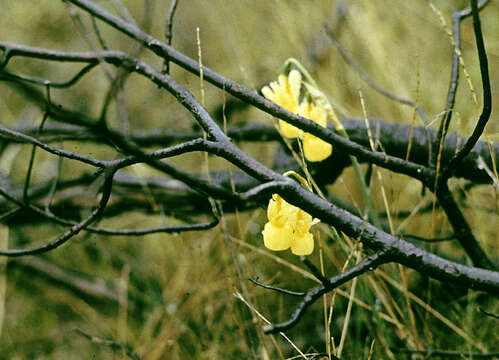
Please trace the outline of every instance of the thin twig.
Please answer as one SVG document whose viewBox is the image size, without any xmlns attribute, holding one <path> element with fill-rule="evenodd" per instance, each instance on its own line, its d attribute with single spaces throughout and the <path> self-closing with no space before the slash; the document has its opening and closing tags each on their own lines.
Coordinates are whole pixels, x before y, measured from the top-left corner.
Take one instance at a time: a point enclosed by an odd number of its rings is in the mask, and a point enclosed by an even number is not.
<svg viewBox="0 0 499 360">
<path fill-rule="evenodd" d="M 284 322 L 276 324 L 271 324 L 264 327 L 264 331 L 267 333 L 275 333 L 289 329 L 295 326 L 303 315 L 307 308 L 320 298 L 324 294 L 333 290 L 334 289 L 366 272 L 371 271 L 382 264 L 389 262 L 389 257 L 386 253 L 382 254 L 377 253 L 368 257 L 367 257 L 357 265 L 340 274 L 329 279 L 328 280 L 327 284 L 316 287 L 308 291 L 307 292 L 304 298 L 298 305 L 296 309 L 288 320 Z"/>
<path fill-rule="evenodd" d="M 442 177 L 447 178 L 452 175 L 455 165 L 459 163 L 462 159 L 468 155 L 480 138 L 490 117 L 492 106 L 492 101 L 490 81 L 489 75 L 487 53 L 485 47 L 480 21 L 479 13 L 476 0 L 471 0 L 471 4 L 473 21 L 473 25 L 476 42 L 482 80 L 483 92 L 483 105 L 482 112 L 475 127 L 472 134 L 464 145 L 449 163 L 443 172 Z"/>
<path fill-rule="evenodd" d="M 440 149 L 445 141 L 445 137 L 447 133 L 453 113 L 456 95 L 459 83 L 459 62 L 461 42 L 461 21 L 470 16 L 471 14 L 471 6 L 461 11 L 452 10 L 452 20 L 453 28 L 452 26 L 453 52 L 451 71 L 451 75 L 448 92 L 446 105 L 440 124 L 437 136 L 434 145 L 434 149 Z M 479 10 L 482 10 L 489 2 L 489 0 L 482 0 L 479 5 Z"/>
<path fill-rule="evenodd" d="M 92 342 L 96 344 L 104 345 L 109 347 L 113 349 L 123 350 L 128 357 L 133 360 L 140 360 L 139 356 L 132 352 L 129 347 L 117 341 L 104 339 L 91 335 L 79 328 L 76 328 L 75 331 L 80 335 L 86 338 Z"/>
<path fill-rule="evenodd" d="M 359 75 L 367 84 L 380 93 L 388 98 L 398 102 L 402 104 L 410 106 L 416 109 L 422 120 L 424 125 L 425 125 L 424 129 L 426 130 L 428 123 L 428 119 L 424 110 L 421 105 L 411 100 L 406 99 L 396 95 L 384 89 L 380 86 L 361 68 L 353 61 L 336 38 L 332 31 L 328 27 L 327 29 L 328 35 L 336 48 L 339 52 L 343 58 Z M 428 131 L 425 131 L 426 136 L 428 144 L 428 151 L 431 155 L 432 151 L 432 145 L 430 136 Z M 428 157 L 428 166 L 430 163 L 431 159 L 432 158 Z"/>
<path fill-rule="evenodd" d="M 104 39 L 101 33 L 96 20 L 94 16 L 91 16 L 91 20 L 94 31 L 99 42 L 103 50 L 109 50 L 109 48 Z"/>
<path fill-rule="evenodd" d="M 89 64 L 84 67 L 75 75 L 68 80 L 64 81 L 56 81 L 34 77 L 21 74 L 14 74 L 7 71 L 2 71 L 2 76 L 6 77 L 7 80 L 22 81 L 39 85 L 49 85 L 54 88 L 68 88 L 74 85 L 93 69 L 97 64 Z"/>
<path fill-rule="evenodd" d="M 324 285 L 328 284 L 329 280 L 326 276 L 322 275 L 321 271 L 306 257 L 304 256 L 300 256 L 300 260 L 304 263 L 316 278 Z"/>
<path fill-rule="evenodd" d="M 173 26 L 173 19 L 178 4 L 178 0 L 172 0 L 168 14 L 167 19 L 165 34 L 166 44 L 168 45 L 172 45 L 172 38 L 173 34 L 172 30 Z M 164 62 L 163 71 L 161 71 L 165 74 L 169 74 L 170 72 L 170 62 L 168 58 L 165 58 Z"/>
<path fill-rule="evenodd" d="M 307 294 L 304 292 L 299 292 L 281 288 L 268 285 L 262 283 L 254 279 L 249 278 L 248 280 L 250 281 L 254 284 L 261 287 L 266 289 L 271 290 L 282 293 L 286 295 L 296 296 L 301 297 L 305 296 Z"/>
<path fill-rule="evenodd" d="M 43 245 L 25 249 L 15 249 L 17 248 L 0 250 L 0 255 L 12 257 L 31 255 L 36 255 L 44 253 L 54 249 L 64 244 L 85 228 L 100 218 L 110 197 L 112 186 L 112 181 L 114 174 L 114 170 L 109 170 L 105 176 L 105 180 L 102 193 L 101 199 L 97 208 L 86 218 L 84 220 L 73 226 L 54 240 Z"/>
<path fill-rule="evenodd" d="M 173 225 L 168 225 L 137 229 L 108 229 L 100 227 L 86 226 L 85 230 L 89 232 L 105 235 L 130 236 L 147 235 L 157 233 L 173 233 L 171 234 L 190 231 L 200 231 L 209 229 L 215 227 L 218 223 L 218 218 L 215 217 L 212 221 L 195 224 Z M 0 195 L 19 206 L 11 211 L 18 211 L 22 208 L 25 208 L 41 216 L 61 225 L 72 226 L 78 226 L 79 223 L 56 216 L 45 207 L 44 210 L 33 205 L 16 199 L 3 189 L 0 186 Z M 10 211 L 2 216 L 12 216 Z M 259 194 L 254 195 L 258 196 Z"/>
<path fill-rule="evenodd" d="M 57 167 L 56 174 L 52 182 L 52 185 L 45 204 L 45 211 L 46 213 L 50 212 L 50 206 L 53 199 L 57 190 L 57 186 L 60 180 L 62 165 L 63 161 L 63 157 L 58 157 Z"/>
<path fill-rule="evenodd" d="M 28 167 L 25 180 L 23 192 L 23 202 L 26 203 L 28 202 L 28 193 L 31 177 L 32 169 L 33 171 L 34 162 L 36 151 L 37 146 L 34 144 L 32 147 L 32 152 L 31 150 L 30 158 L 28 163 Z M 37 131 L 37 134 L 41 132 L 43 128 L 48 117 L 48 112 L 46 111 L 43 116 L 42 120 L 39 127 Z M 50 93 L 49 86 L 47 86 L 47 100 L 49 104 L 50 102 Z"/>
<path fill-rule="evenodd" d="M 481 307 L 478 307 L 479 311 L 485 314 L 486 315 L 499 320 L 499 315 L 497 314 L 492 313 L 485 310 Z"/>
</svg>

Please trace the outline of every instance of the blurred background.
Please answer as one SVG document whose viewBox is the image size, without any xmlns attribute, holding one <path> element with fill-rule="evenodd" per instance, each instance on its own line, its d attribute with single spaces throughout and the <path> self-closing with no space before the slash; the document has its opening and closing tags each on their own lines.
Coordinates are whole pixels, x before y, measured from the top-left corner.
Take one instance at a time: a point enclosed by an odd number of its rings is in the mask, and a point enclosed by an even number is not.
<svg viewBox="0 0 499 360">
<path fill-rule="evenodd" d="M 485 295 L 429 280 L 401 266 L 385 266 L 358 279 L 350 317 L 346 316 L 352 282 L 313 305 L 298 325 L 287 333 L 294 346 L 281 336 L 263 335 L 264 320 L 234 294 L 238 293 L 266 319 L 276 322 L 288 319 L 299 300 L 254 286 L 247 278 L 298 291 L 317 285 L 298 257 L 287 252 L 271 253 L 264 248 L 261 233 L 267 217 L 264 207 L 225 216 L 234 255 L 219 226 L 209 231 L 127 237 L 105 236 L 83 232 L 64 246 L 41 257 L 0 260 L 0 359 L 126 359 L 126 352 L 88 339 L 76 330 L 124 344 L 142 359 L 284 359 L 299 355 L 295 347 L 306 353 L 325 353 L 332 340 L 338 348 L 345 320 L 349 322 L 342 344 L 343 359 L 368 359 L 373 346 L 372 359 L 410 359 L 397 349 L 447 349 L 484 352 L 497 350 L 499 335 L 497 320 L 480 313 L 479 306 L 499 313 L 499 304 Z M 332 31 L 350 57 L 381 86 L 397 95 L 421 103 L 430 121 L 439 119 L 446 100 L 453 47 L 441 19 L 450 27 L 452 8 L 463 9 L 468 1 L 416 1 L 318 0 L 310 1 L 286 0 L 179 0 L 174 20 L 172 46 L 192 58 L 198 59 L 197 27 L 199 31 L 203 65 L 256 91 L 280 75 L 284 61 L 293 56 L 305 65 L 341 115 L 362 118 L 361 94 L 367 115 L 391 123 L 422 124 L 412 108 L 390 100 L 369 87 L 343 59 L 327 34 Z M 87 51 L 99 49 L 89 15 L 66 2 L 49 0 L 0 0 L 0 41 L 60 50 Z M 196 130 L 193 118 L 170 95 L 142 77 L 131 74 L 121 94 L 126 113 L 112 104 L 108 120 L 117 128 L 133 131 L 158 129 L 173 130 Z M 380 191 L 383 186 L 393 215 L 394 225 L 411 234 L 428 237 L 432 213 L 422 211 L 406 217 L 413 209 L 431 204 L 431 193 L 422 194 L 418 181 L 379 169 L 382 178 L 374 177 L 371 187 L 377 210 L 386 211 Z M 462 56 L 473 90 L 462 73 L 451 131 L 468 137 L 481 110 L 481 83 L 471 18 L 462 23 Z M 466 188 L 465 214 L 487 254 L 498 259 L 497 193 L 491 185 Z M 106 71 L 116 72 L 115 68 L 101 65 L 69 89 L 51 89 L 52 102 L 97 118 L 110 86 Z M 136 24 L 156 38 L 163 40 L 170 1 L 98 0 L 99 6 Z M 0 81 L 0 123 L 7 127 L 38 126 L 44 111 L 11 83 Z M 309 258 L 330 276 L 340 272 L 355 246 L 352 238 L 339 243 L 332 240 L 332 230 L 322 224 L 315 227 L 317 251 Z M 65 230 L 49 222 L 26 222 L 0 225 L 0 247 L 20 247 L 47 242 Z M 138 228 L 179 222 L 169 212 L 176 204 L 158 203 L 145 187 L 144 195 L 153 211 L 134 210 L 99 222 L 103 227 Z M 499 4 L 493 0 L 480 15 L 488 54 L 494 104 L 498 104 L 499 52 Z M 8 71 L 61 81 L 78 71 L 82 65 L 15 58 L 7 66 Z M 0 152 L 0 169 L 14 185 L 23 186 L 32 146 L 11 143 Z M 100 32 L 110 48 L 135 54 L 158 70 L 164 62 L 148 50 L 141 50 L 128 37 L 99 22 Z M 349 168 L 336 183 L 327 188 L 333 195 L 363 208 L 363 199 Z M 57 168 L 57 157 L 38 151 L 32 177 L 33 185 L 49 182 Z M 274 124 L 271 117 L 256 109 L 242 106 L 236 111 L 227 110 L 229 124 L 257 123 Z M 118 155 L 113 148 L 65 140 L 64 149 L 103 159 L 113 159 Z M 225 101 L 236 108 L 240 103 L 207 83 L 205 107 L 221 122 L 220 109 Z M 264 164 L 272 166 L 278 142 L 244 143 L 239 146 Z M 201 91 L 200 79 L 172 64 L 171 75 L 199 98 Z M 427 247 L 464 264 L 467 260 L 458 245 L 448 242 Z M 203 154 L 188 154 L 171 160 L 184 170 L 199 172 Z M 65 160 L 61 179 L 69 179 L 90 171 L 90 167 Z M 497 141 L 499 132 L 496 105 L 482 140 Z M 96 189 L 86 188 L 75 193 L 74 202 L 84 202 L 89 212 L 94 203 Z M 140 178 L 165 176 L 146 166 L 135 166 L 125 170 Z M 436 211 L 436 237 L 452 232 L 442 211 Z M 211 170 L 227 170 L 228 163 L 210 157 Z M 334 307 L 329 330 L 324 308 Z M 467 183 L 455 179 L 453 189 L 460 192 Z M 438 120 L 429 126 L 437 130 Z M 472 100 L 475 91 L 479 104 Z"/>
</svg>

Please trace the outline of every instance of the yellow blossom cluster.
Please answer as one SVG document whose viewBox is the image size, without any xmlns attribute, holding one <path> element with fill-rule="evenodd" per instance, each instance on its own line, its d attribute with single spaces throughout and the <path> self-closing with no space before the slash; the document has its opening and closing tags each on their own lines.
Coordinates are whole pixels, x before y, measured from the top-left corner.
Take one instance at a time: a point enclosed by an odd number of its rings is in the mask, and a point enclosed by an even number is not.
<svg viewBox="0 0 499 360">
<path fill-rule="evenodd" d="M 302 77 L 300 72 L 294 69 L 290 71 L 288 76 L 281 74 L 278 78 L 278 82 L 271 82 L 270 85 L 262 88 L 262 94 L 268 99 L 288 110 L 299 115 L 312 120 L 323 127 L 327 127 L 327 114 L 325 109 L 312 103 L 307 100 L 300 101 L 300 91 L 302 83 Z M 279 124 L 282 135 L 288 138 L 292 138 L 299 137 L 303 143 L 303 151 L 307 160 L 312 162 L 321 161 L 330 156 L 332 152 L 332 146 L 324 141 L 289 124 L 280 119 Z"/>
<path fill-rule="evenodd" d="M 268 206 L 267 213 L 269 221 L 266 224 L 262 232 L 265 246 L 271 250 L 277 251 L 291 249 L 292 253 L 296 255 L 308 255 L 312 253 L 314 248 L 314 243 L 313 236 L 310 232 L 310 227 L 320 221 L 317 219 L 313 219 L 311 215 L 297 207 L 290 204 L 277 194 L 273 194 Z"/>
</svg>

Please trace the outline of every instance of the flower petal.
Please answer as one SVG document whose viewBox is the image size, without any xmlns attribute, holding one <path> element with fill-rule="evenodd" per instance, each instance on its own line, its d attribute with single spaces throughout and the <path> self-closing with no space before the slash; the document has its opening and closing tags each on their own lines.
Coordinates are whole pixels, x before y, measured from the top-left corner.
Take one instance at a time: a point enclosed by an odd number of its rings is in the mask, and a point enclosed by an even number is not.
<svg viewBox="0 0 499 360">
<path fill-rule="evenodd" d="M 280 199 L 281 199 L 277 194 L 273 194 L 271 200 L 270 198 L 267 210 L 267 216 L 270 221 L 271 221 L 277 216 L 279 212 L 281 207 L 281 203 Z"/>
<path fill-rule="evenodd" d="M 288 77 L 283 74 L 280 74 L 278 77 L 278 82 L 279 86 L 286 90 L 287 91 L 289 85 L 288 81 Z"/>
<path fill-rule="evenodd" d="M 294 98 L 299 99 L 301 85 L 302 77 L 300 72 L 294 69 L 292 70 L 291 70 L 288 76 L 288 81 L 291 93 L 291 94 Z"/>
<path fill-rule="evenodd" d="M 306 118 L 309 118 L 309 120 L 311 116 L 310 114 L 311 106 L 312 106 L 307 100 L 303 100 L 300 104 L 298 110 L 297 109 L 297 114 Z"/>
<path fill-rule="evenodd" d="M 313 106 L 311 110 L 310 111 L 310 116 L 311 120 L 312 120 L 323 127 L 327 127 L 327 114 L 324 108 L 319 106 Z"/>
<path fill-rule="evenodd" d="M 304 211 L 300 209 L 296 217 L 295 226 L 294 230 L 297 236 L 301 236 L 309 232 L 311 226 L 313 225 L 312 220 L 313 220 L 311 215 Z"/>
<path fill-rule="evenodd" d="M 277 96 L 278 93 L 282 93 L 283 89 L 282 91 L 283 87 L 277 82 L 273 81 L 274 82 L 271 82 L 269 86 L 275 94 Z"/>
<path fill-rule="evenodd" d="M 288 138 L 293 138 L 301 136 L 303 134 L 302 130 L 294 126 L 289 124 L 282 120 L 279 121 L 279 122 L 281 133 L 284 136 Z"/>
<path fill-rule="evenodd" d="M 269 222 L 266 224 L 262 233 L 264 240 L 264 245 L 269 249 L 275 251 L 279 251 L 288 249 L 291 245 L 292 237 L 292 229 L 286 226 L 280 227 L 276 226 Z"/>
<path fill-rule="evenodd" d="M 299 208 L 295 206 L 290 204 L 283 199 L 281 198 L 282 203 L 282 207 L 280 213 L 280 215 L 284 217 L 287 224 L 291 225 L 296 223 L 298 215 L 300 211 L 300 209 Z"/>
<path fill-rule="evenodd" d="M 332 151 L 332 145 L 312 135 L 307 133 L 303 141 L 303 147 L 305 156 L 309 162 L 314 162 L 321 161 L 327 158 L 331 155 Z"/>
<path fill-rule="evenodd" d="M 271 101 L 275 102 L 275 94 L 273 90 L 268 86 L 264 86 L 261 90 L 262 93 L 264 97 Z"/>
<path fill-rule="evenodd" d="M 267 211 L 267 216 L 269 221 L 273 224 L 278 227 L 282 227 L 286 225 L 289 221 L 289 214 L 285 211 L 283 211 L 283 207 L 285 209 L 287 204 L 289 207 L 289 204 L 277 194 L 273 194 L 268 206 Z"/>
<path fill-rule="evenodd" d="M 302 236 L 295 236 L 291 245 L 291 250 L 293 254 L 298 255 L 308 255 L 312 253 L 314 248 L 314 244 L 313 235 L 309 232 Z"/>
</svg>

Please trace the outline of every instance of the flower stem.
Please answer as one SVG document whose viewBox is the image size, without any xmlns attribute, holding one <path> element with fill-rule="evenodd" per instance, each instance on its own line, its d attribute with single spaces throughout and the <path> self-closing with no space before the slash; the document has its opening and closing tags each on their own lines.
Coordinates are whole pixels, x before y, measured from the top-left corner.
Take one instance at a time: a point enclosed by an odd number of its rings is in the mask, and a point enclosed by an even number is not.
<svg viewBox="0 0 499 360">
<path fill-rule="evenodd" d="M 304 84 L 308 92 L 316 104 L 323 107 L 327 112 L 329 117 L 333 123 L 339 135 L 347 139 L 349 139 L 348 135 L 331 105 L 324 93 L 320 91 L 317 84 L 310 74 L 300 62 L 294 58 L 288 58 L 284 64 L 284 73 L 287 74 L 294 65 L 303 75 L 305 80 Z M 379 218 L 370 194 L 358 161 L 355 156 L 349 155 L 353 167 L 363 196 L 366 204 L 369 218 L 373 225 L 380 229 L 382 228 Z"/>
<path fill-rule="evenodd" d="M 283 71 L 284 74 L 288 74 L 291 70 L 293 66 L 297 68 L 302 74 L 308 83 L 309 83 L 313 86 L 318 89 L 318 85 L 317 84 L 308 71 L 297 59 L 293 58 L 289 58 L 284 62 Z"/>
<path fill-rule="evenodd" d="M 291 170 L 284 173 L 283 176 L 289 177 L 291 175 L 298 179 L 301 184 L 310 191 L 312 192 L 312 189 L 310 185 L 307 180 L 293 170 Z"/>
</svg>

